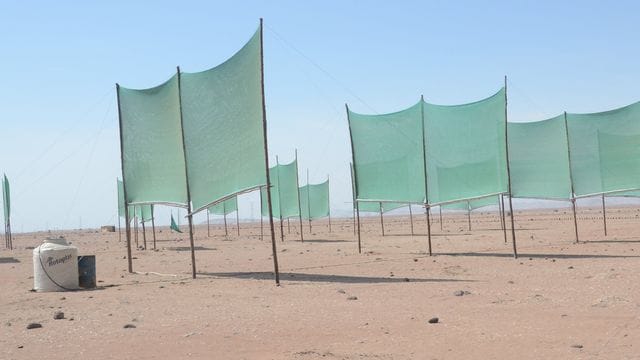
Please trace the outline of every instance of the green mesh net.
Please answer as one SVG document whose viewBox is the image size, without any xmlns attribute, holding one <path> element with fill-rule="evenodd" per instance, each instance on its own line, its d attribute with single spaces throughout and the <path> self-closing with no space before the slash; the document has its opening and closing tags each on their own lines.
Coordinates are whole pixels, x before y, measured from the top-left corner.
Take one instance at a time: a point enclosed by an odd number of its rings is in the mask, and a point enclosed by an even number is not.
<svg viewBox="0 0 640 360">
<path fill-rule="evenodd" d="M 300 216 L 300 206 L 298 190 L 298 173 L 297 160 L 287 164 L 280 164 L 269 169 L 272 188 L 271 189 L 272 209 L 274 218 L 286 219 L 287 218 Z M 262 216 L 269 216 L 267 205 L 266 191 L 261 187 L 261 210 Z"/>
<path fill-rule="evenodd" d="M 640 102 L 606 112 L 586 114 L 567 114 L 571 163 L 571 168 L 576 196 L 586 196 L 603 193 L 619 191 L 627 191 L 640 189 L 640 135 Z"/>
<path fill-rule="evenodd" d="M 383 212 L 383 213 L 394 210 L 399 208 L 406 207 L 408 208 L 409 204 L 408 203 L 388 202 L 367 202 L 362 201 L 358 202 L 359 212 L 369 212 L 378 213 Z"/>
<path fill-rule="evenodd" d="M 10 216 L 11 214 L 10 197 L 10 187 L 8 179 L 6 175 L 7 174 L 3 175 L 2 184 L 3 209 L 5 225 L 9 223 Z"/>
<path fill-rule="evenodd" d="M 493 205 L 497 205 L 499 201 L 499 196 L 494 195 L 494 196 L 485 197 L 476 199 L 472 199 L 464 201 L 453 203 L 446 204 L 442 205 L 442 208 L 448 210 L 463 210 L 465 211 L 470 210 L 474 210 Z"/>
<path fill-rule="evenodd" d="M 429 205 L 508 192 L 508 179 L 506 167 L 505 110 L 505 91 L 503 87 L 499 92 L 488 98 L 474 103 L 452 106 L 433 105 L 428 103 L 424 103 L 425 141 L 427 170 L 428 198 Z"/>
<path fill-rule="evenodd" d="M 213 215 L 227 215 L 234 212 L 238 210 L 237 196 L 234 196 L 226 200 L 218 203 L 208 208 L 209 213 Z"/>
<path fill-rule="evenodd" d="M 375 200 L 423 203 L 425 199 L 424 164 L 422 135 L 422 123 L 421 102 L 407 109 L 394 113 L 379 115 L 363 115 L 348 110 L 348 118 L 351 135 L 353 156 L 355 162 L 354 169 L 357 200 Z"/>
<path fill-rule="evenodd" d="M 329 184 L 329 180 L 319 184 L 310 184 L 300 187 L 299 191 L 300 197 L 300 205 L 303 219 L 312 220 L 326 217 L 330 215 Z"/>
<path fill-rule="evenodd" d="M 567 135 L 564 114 L 547 120 L 523 123 L 508 123 L 509 156 L 512 191 L 512 197 L 550 199 L 571 199 L 571 178 L 570 174 Z"/>
</svg>

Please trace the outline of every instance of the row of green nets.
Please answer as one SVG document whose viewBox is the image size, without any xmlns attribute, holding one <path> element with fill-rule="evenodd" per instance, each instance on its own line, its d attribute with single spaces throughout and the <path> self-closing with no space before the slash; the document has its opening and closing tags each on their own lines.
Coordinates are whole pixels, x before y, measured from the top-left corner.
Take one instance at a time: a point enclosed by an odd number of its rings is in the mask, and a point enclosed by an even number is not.
<svg viewBox="0 0 640 360">
<path fill-rule="evenodd" d="M 209 214 L 216 215 L 227 215 L 234 212 L 238 211 L 238 206 L 237 195 L 230 198 L 220 202 L 208 208 Z"/>
<path fill-rule="evenodd" d="M 178 72 L 166 82 L 153 88 L 138 90 L 118 86 L 118 93 L 122 146 L 123 173 L 126 190 L 126 203 L 134 205 L 160 203 L 191 208 L 194 213 L 233 195 L 266 186 L 262 67 L 262 32 L 261 27 L 238 52 L 222 64 L 209 70 L 193 73 Z M 190 195 L 191 204 L 187 204 Z"/>
<path fill-rule="evenodd" d="M 298 168 L 297 159 L 288 164 L 279 164 L 269 169 L 269 173 L 271 182 L 271 197 L 273 217 L 280 219 L 284 219 L 301 216 L 301 206 L 298 188 Z M 261 212 L 262 216 L 269 216 L 266 192 L 266 188 L 261 188 Z"/>
<path fill-rule="evenodd" d="M 330 216 L 329 180 L 327 179 L 325 182 L 317 184 L 308 184 L 299 188 L 300 204 L 303 219 L 308 220 L 314 220 Z"/>
</svg>

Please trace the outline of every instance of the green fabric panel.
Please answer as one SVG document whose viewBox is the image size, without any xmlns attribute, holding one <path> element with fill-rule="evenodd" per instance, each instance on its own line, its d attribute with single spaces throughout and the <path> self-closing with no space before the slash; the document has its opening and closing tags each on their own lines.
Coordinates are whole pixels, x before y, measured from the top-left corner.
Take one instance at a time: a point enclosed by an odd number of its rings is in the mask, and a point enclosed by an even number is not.
<svg viewBox="0 0 640 360">
<path fill-rule="evenodd" d="M 173 217 L 173 215 L 171 215 L 170 229 L 179 233 L 182 233 L 182 231 L 180 230 Z"/>
<path fill-rule="evenodd" d="M 170 80 L 159 86 L 150 89 L 136 90 L 119 87 L 120 114 L 123 157 L 124 180 L 127 194 L 127 203 L 138 203 L 145 202 L 160 203 L 164 202 L 182 205 L 186 205 L 187 199 L 184 155 L 183 150 L 179 109 L 178 84 L 177 76 L 173 76 Z"/>
<path fill-rule="evenodd" d="M 4 218 L 5 224 L 9 224 L 10 217 L 11 213 L 10 198 L 10 187 L 8 179 L 5 173 L 3 176 L 2 183 L 3 205 L 4 214 Z"/>
<path fill-rule="evenodd" d="M 298 189 L 298 172 L 297 161 L 295 160 L 288 164 L 282 164 L 278 165 L 278 171 L 276 181 L 280 198 L 279 197 L 280 211 L 282 218 L 296 217 L 300 215 L 300 207 Z"/>
<path fill-rule="evenodd" d="M 459 202 L 441 205 L 443 209 L 452 210 L 462 210 L 467 211 L 467 209 L 473 210 L 492 205 L 497 205 L 499 200 L 499 196 L 491 196 L 477 199 L 473 199 L 466 201 Z"/>
<path fill-rule="evenodd" d="M 488 98 L 474 103 L 452 106 L 446 106 L 424 103 L 425 136 L 427 161 L 428 200 L 429 204 L 479 197 L 485 195 L 508 192 L 508 186 L 506 165 L 505 112 L 505 91 L 503 87 L 499 92 Z"/>
<path fill-rule="evenodd" d="M 224 63 L 212 69 L 196 73 L 181 73 L 181 99 L 184 128 L 186 159 L 188 166 L 188 177 L 191 200 L 195 211 L 217 200 L 239 192 L 266 184 L 261 67 L 261 33 L 259 29 L 244 47 Z"/>
<path fill-rule="evenodd" d="M 564 114 L 547 120 L 524 123 L 508 123 L 509 156 L 512 191 L 513 197 L 553 199 L 571 199 L 571 182 L 567 139 Z"/>
<path fill-rule="evenodd" d="M 117 179 L 117 186 L 118 206 L 118 216 L 124 218 L 125 216 L 124 197 L 123 184 L 121 180 Z"/>
<path fill-rule="evenodd" d="M 209 213 L 213 215 L 227 215 L 234 212 L 238 210 L 237 201 L 237 196 L 228 199 L 224 201 L 212 206 L 208 208 Z"/>
<path fill-rule="evenodd" d="M 278 166 L 274 166 L 269 169 L 269 175 L 271 183 L 271 194 L 272 212 L 274 218 L 281 218 L 280 211 L 280 200 L 279 189 L 277 185 L 278 172 L 279 168 Z M 266 187 L 262 187 L 260 190 L 261 198 L 261 212 L 262 216 L 267 217 L 269 216 L 267 197 L 266 191 Z"/>
<path fill-rule="evenodd" d="M 379 115 L 364 115 L 348 111 L 348 117 L 351 134 L 353 155 L 355 162 L 355 179 L 357 191 L 357 200 L 385 200 L 420 203 L 425 201 L 424 164 L 422 134 L 422 111 L 421 102 L 407 109 L 394 113 Z"/>
<path fill-rule="evenodd" d="M 574 183 L 574 190 L 577 196 L 581 196 L 621 190 L 631 190 L 640 189 L 640 102 L 606 112 L 586 114 L 567 114 L 572 174 Z"/>
<path fill-rule="evenodd" d="M 606 196 L 609 197 L 640 197 L 640 191 L 627 191 L 626 192 L 614 193 Z"/>
<path fill-rule="evenodd" d="M 360 201 L 358 204 L 359 212 L 369 212 L 380 213 L 381 207 L 384 213 L 403 207 L 407 207 L 408 209 L 409 203 L 387 202 L 380 203 L 378 202 L 366 202 Z"/>
<path fill-rule="evenodd" d="M 141 205 L 137 206 L 137 214 L 140 219 L 144 222 L 146 222 L 150 221 L 153 217 L 153 205 L 148 204 L 146 205 Z"/>
<path fill-rule="evenodd" d="M 310 184 L 300 187 L 299 191 L 300 195 L 300 205 L 303 219 L 310 219 L 312 220 L 326 217 L 330 215 L 329 190 L 329 180 L 319 184 Z"/>
</svg>

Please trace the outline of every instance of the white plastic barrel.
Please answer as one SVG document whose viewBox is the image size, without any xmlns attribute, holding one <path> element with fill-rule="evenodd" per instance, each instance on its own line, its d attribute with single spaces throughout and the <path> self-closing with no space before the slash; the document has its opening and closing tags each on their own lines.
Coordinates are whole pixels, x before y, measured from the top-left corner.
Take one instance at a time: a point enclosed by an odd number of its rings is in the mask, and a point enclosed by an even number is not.
<svg viewBox="0 0 640 360">
<path fill-rule="evenodd" d="M 79 288 L 78 262 L 77 260 L 78 250 L 75 246 L 69 245 L 63 237 L 58 238 L 48 238 L 39 246 L 33 250 L 34 278 L 34 289 L 39 292 L 47 292 L 75 290 Z"/>
</svg>

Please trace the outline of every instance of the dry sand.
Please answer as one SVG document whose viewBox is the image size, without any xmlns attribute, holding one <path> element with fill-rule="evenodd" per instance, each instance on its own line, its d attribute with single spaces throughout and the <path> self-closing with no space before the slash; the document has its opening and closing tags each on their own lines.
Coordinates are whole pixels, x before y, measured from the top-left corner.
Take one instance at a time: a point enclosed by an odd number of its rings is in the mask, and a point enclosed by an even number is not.
<svg viewBox="0 0 640 360">
<path fill-rule="evenodd" d="M 378 217 L 363 218 L 363 254 L 358 254 L 351 220 L 334 221 L 333 232 L 328 233 L 325 222 L 314 224 L 312 235 L 305 224 L 305 243 L 301 243 L 293 225 L 284 242 L 277 241 L 282 287 L 274 286 L 270 242 L 259 240 L 259 224 L 242 224 L 241 236 L 222 237 L 222 228 L 214 228 L 209 239 L 203 226 L 196 228 L 198 278 L 192 281 L 188 240 L 184 234 L 158 233 L 158 251 L 134 249 L 134 275 L 126 272 L 125 248 L 116 233 L 68 232 L 64 235 L 84 253 L 97 255 L 98 290 L 61 293 L 30 293 L 33 286 L 31 252 L 48 234 L 18 234 L 14 240 L 16 251 L 0 250 L 0 359 L 110 359 L 518 359 L 640 359 L 640 211 L 630 208 L 612 208 L 607 210 L 609 236 L 603 235 L 601 214 L 596 210 L 579 212 L 581 244 L 574 244 L 572 216 L 568 210 L 515 213 L 520 259 L 511 257 L 511 244 L 505 244 L 496 213 L 473 213 L 472 231 L 468 231 L 466 215 L 446 216 L 443 232 L 435 215 L 433 243 L 434 256 L 427 256 L 424 215 L 414 215 L 416 236 L 411 236 L 408 217 L 385 217 L 387 236 L 381 237 Z M 53 320 L 53 313 L 61 309 L 67 319 Z M 43 328 L 26 330 L 30 322 L 40 322 Z M 440 318 L 436 325 L 427 323 L 433 317 Z M 468 292 L 456 297 L 456 291 Z"/>
</svg>

